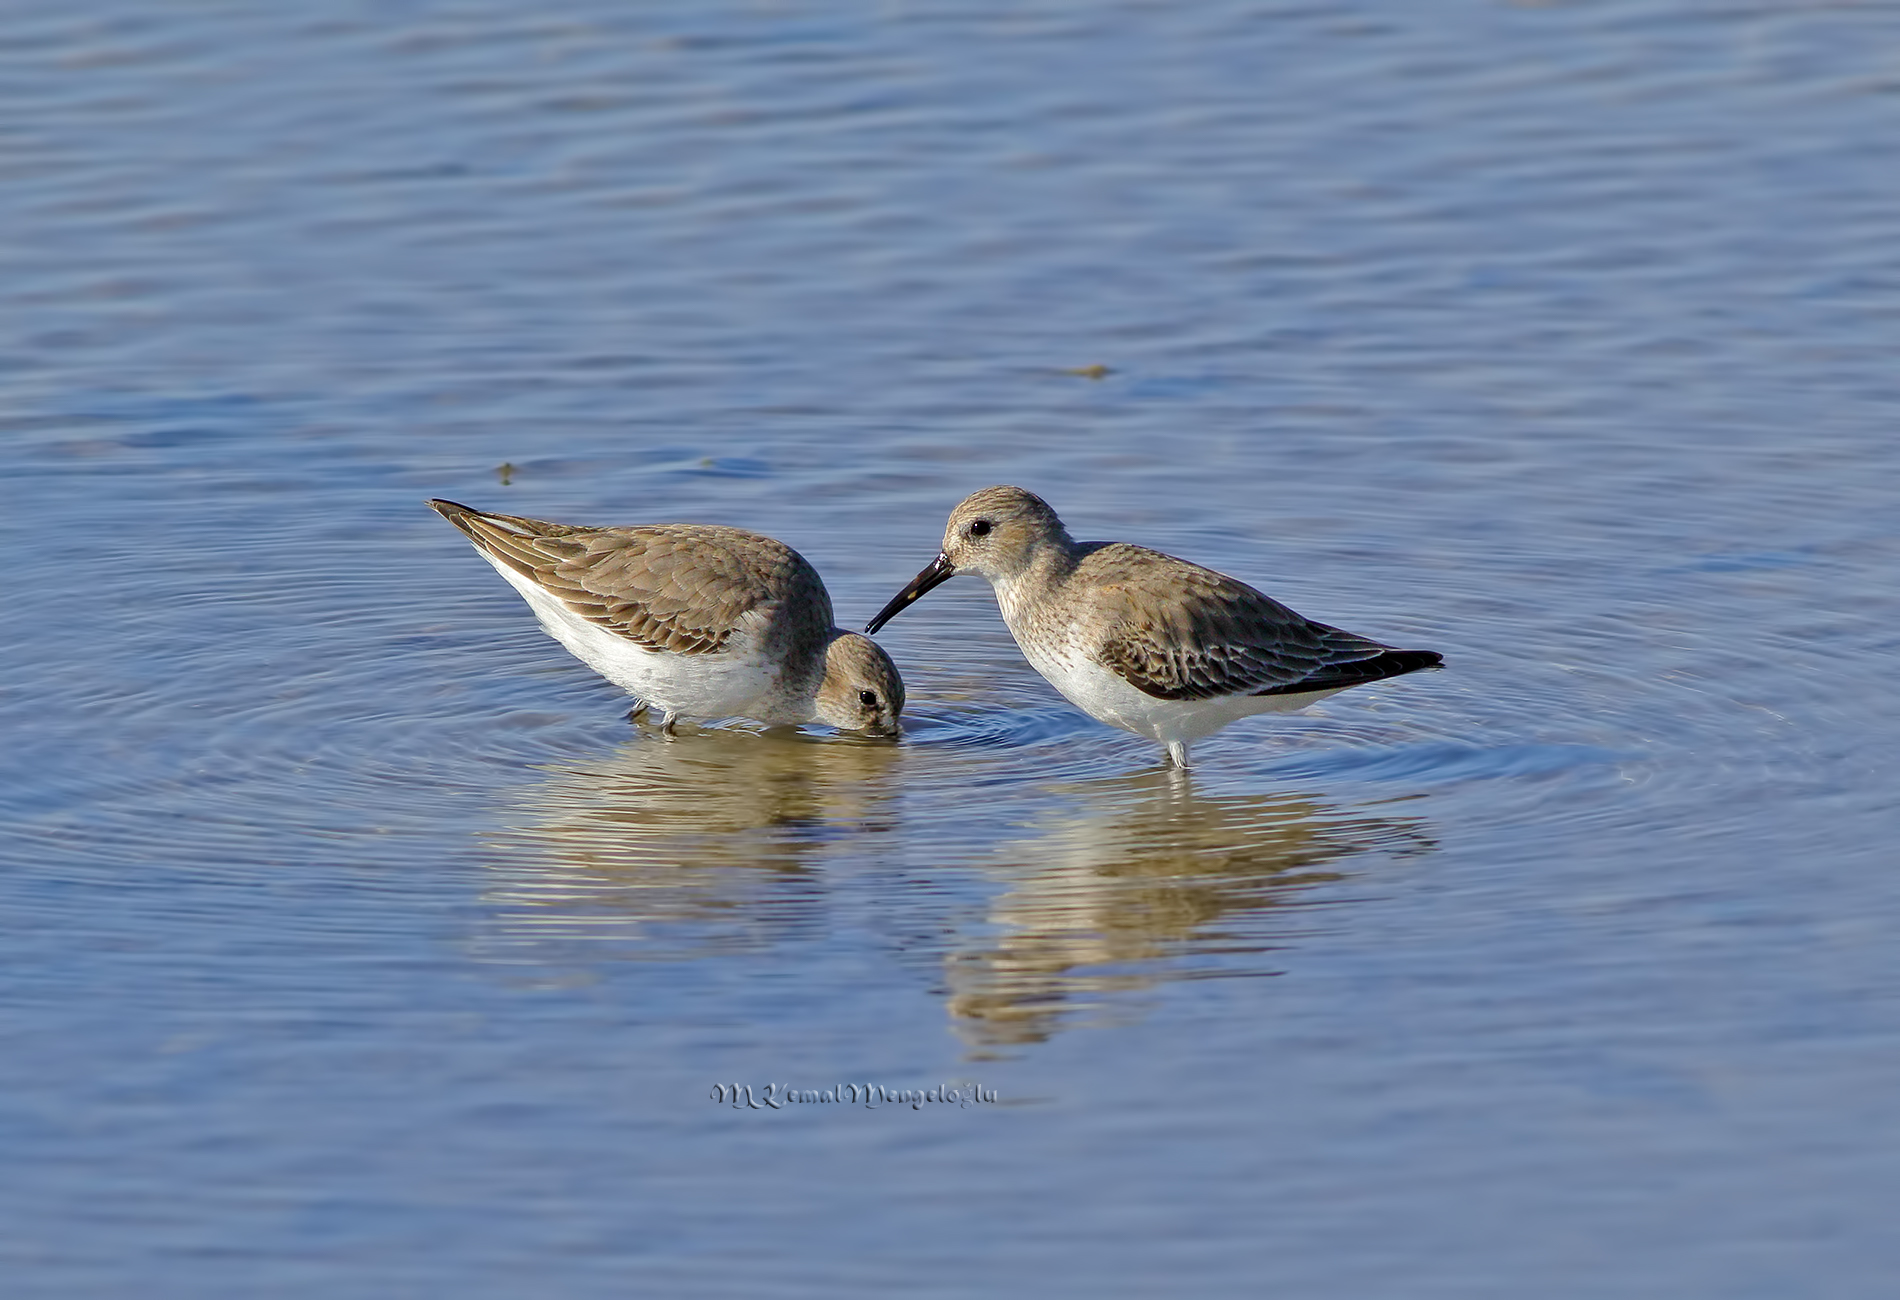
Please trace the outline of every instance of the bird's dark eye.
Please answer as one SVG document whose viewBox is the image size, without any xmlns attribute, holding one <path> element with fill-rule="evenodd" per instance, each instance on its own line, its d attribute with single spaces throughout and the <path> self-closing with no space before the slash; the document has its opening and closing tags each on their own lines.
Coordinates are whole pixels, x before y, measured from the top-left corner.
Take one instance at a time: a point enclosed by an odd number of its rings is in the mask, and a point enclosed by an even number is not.
<svg viewBox="0 0 1900 1300">
<path fill-rule="evenodd" d="M 991 520 L 979 519 L 970 524 L 968 531 L 971 536 L 984 536 L 990 533 L 992 526 Z"/>
<path fill-rule="evenodd" d="M 875 708 L 878 704 L 878 697 L 874 692 L 867 690 L 859 692 L 859 697 L 861 704 L 868 708 Z"/>
</svg>

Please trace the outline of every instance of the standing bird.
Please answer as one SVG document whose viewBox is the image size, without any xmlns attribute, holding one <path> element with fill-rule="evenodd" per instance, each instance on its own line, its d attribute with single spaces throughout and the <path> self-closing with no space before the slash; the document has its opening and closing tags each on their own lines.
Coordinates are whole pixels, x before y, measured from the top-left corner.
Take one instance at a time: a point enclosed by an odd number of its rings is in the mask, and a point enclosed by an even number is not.
<svg viewBox="0 0 1900 1300">
<path fill-rule="evenodd" d="M 872 634 L 921 595 L 959 573 L 974 573 L 991 581 L 1004 619 L 1027 660 L 1068 699 L 1094 718 L 1164 744 L 1171 764 L 1186 768 L 1188 744 L 1254 713 L 1294 711 L 1342 689 L 1440 664 L 1437 651 L 1396 649 L 1305 618 L 1234 578 L 1147 548 L 1119 542 L 1075 542 L 1044 500 L 1018 487 L 998 486 L 975 492 L 950 514 L 940 554 L 872 620 L 865 630 Z"/>
<path fill-rule="evenodd" d="M 905 694 L 901 678 L 884 650 L 866 637 L 834 627 L 831 601 L 818 573 L 801 555 L 774 539 L 731 527 L 691 524 L 602 527 L 573 526 L 490 512 L 432 499 L 427 503 L 468 536 L 482 556 L 527 600 L 545 630 L 590 667 L 637 698 L 634 718 L 652 704 L 663 712 L 662 731 L 671 736 L 678 716 L 745 717 L 781 724 L 816 722 L 883 735 L 896 734 Z"/>
</svg>

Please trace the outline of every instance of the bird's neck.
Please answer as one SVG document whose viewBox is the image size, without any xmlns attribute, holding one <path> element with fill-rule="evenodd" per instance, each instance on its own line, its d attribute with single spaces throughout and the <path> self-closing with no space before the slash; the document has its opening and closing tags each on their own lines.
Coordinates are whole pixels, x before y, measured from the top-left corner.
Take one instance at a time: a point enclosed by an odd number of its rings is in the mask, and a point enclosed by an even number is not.
<svg viewBox="0 0 1900 1300">
<path fill-rule="evenodd" d="M 993 583 L 1005 621 L 1015 626 L 1020 612 L 1029 604 L 1045 598 L 1066 583 L 1075 570 L 1080 557 L 1075 546 L 1065 535 L 1035 546 L 1024 565 L 1009 574 L 995 579 Z"/>
</svg>

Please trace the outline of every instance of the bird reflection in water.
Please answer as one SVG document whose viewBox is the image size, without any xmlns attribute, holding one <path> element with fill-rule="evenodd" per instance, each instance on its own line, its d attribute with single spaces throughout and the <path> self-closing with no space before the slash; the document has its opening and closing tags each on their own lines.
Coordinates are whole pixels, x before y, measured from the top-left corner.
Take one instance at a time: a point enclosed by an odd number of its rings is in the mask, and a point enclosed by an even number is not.
<svg viewBox="0 0 1900 1300">
<path fill-rule="evenodd" d="M 588 763 L 554 767 L 522 794 L 513 829 L 486 835 L 491 920 L 481 945 L 488 959 L 544 967 L 580 955 L 667 961 L 835 943 L 840 932 L 885 935 L 888 956 L 944 993 L 952 1030 L 979 1055 L 1042 1040 L 1066 1026 L 1124 1009 L 1135 994 L 1170 980 L 1273 973 L 1283 950 L 1320 927 L 1317 905 L 1340 906 L 1340 892 L 1315 887 L 1347 878 L 1347 860 L 1363 854 L 1417 854 L 1433 847 L 1418 818 L 1341 809 L 1292 793 L 1200 794 L 1186 773 L 1158 769 L 1095 780 L 1010 779 L 1003 764 L 972 780 L 973 754 L 865 739 L 730 728 L 704 729 L 677 744 L 645 736 Z"/>
<path fill-rule="evenodd" d="M 883 740 L 728 727 L 702 729 L 674 744 L 647 735 L 600 759 L 556 768 L 523 795 L 516 827 L 485 836 L 490 866 L 498 878 L 486 899 L 497 910 L 490 935 L 494 958 L 531 944 L 540 960 L 551 942 L 640 941 L 627 955 L 669 959 L 770 946 L 813 920 L 828 886 L 814 859 L 829 860 L 892 829 L 890 773 L 898 748 Z"/>
<path fill-rule="evenodd" d="M 1270 955 L 1317 928 L 1312 887 L 1345 879 L 1340 860 L 1369 852 L 1415 854 L 1434 848 L 1417 819 L 1348 815 L 1307 798 L 1284 794 L 1199 796 L 1179 772 L 1152 771 L 1049 791 L 1061 809 L 1041 819 L 1039 834 L 1004 846 L 995 854 L 995 872 L 1009 883 L 988 909 L 993 933 L 947 956 L 949 1007 L 957 1033 L 975 1049 L 994 1049 L 1042 1040 L 1079 1013 L 1171 979 L 1276 972 Z"/>
</svg>

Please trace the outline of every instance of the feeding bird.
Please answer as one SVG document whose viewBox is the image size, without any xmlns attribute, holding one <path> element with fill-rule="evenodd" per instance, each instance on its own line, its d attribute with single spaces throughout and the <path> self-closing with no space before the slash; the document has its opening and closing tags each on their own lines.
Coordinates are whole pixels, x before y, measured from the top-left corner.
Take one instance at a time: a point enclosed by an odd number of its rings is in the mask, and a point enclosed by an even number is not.
<svg viewBox="0 0 1900 1300">
<path fill-rule="evenodd" d="M 477 510 L 442 499 L 428 504 L 468 536 L 480 554 L 525 598 L 546 631 L 593 669 L 637 698 L 634 718 L 650 705 L 661 709 L 663 733 L 672 736 L 678 717 L 747 717 L 780 725 L 814 722 L 881 735 L 895 735 L 905 696 L 901 676 L 884 650 L 865 636 L 836 628 L 830 598 L 817 571 L 793 549 L 769 537 L 727 526 L 684 523 L 592 528 Z"/>
</svg>

